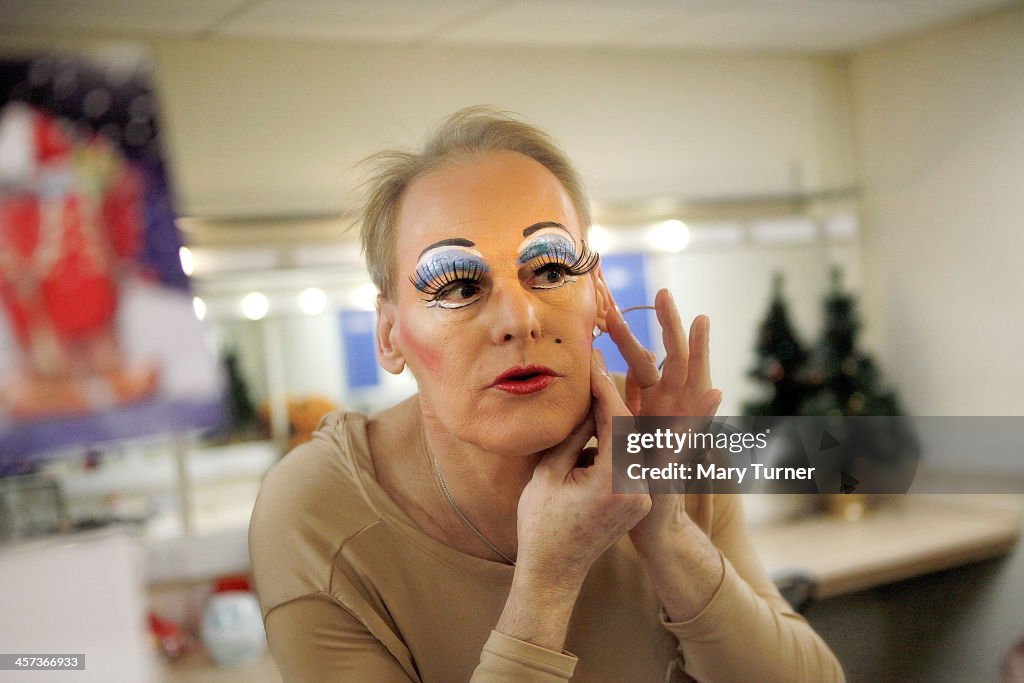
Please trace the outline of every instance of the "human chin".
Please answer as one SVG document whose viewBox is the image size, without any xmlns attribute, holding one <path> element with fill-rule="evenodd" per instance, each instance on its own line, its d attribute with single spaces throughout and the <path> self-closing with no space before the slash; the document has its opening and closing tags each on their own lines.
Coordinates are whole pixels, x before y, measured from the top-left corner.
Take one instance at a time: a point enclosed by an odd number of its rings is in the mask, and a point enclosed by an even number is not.
<svg viewBox="0 0 1024 683">
<path fill-rule="evenodd" d="M 479 406 L 474 434 L 480 446 L 492 452 L 511 455 L 526 455 L 543 451 L 559 444 L 585 419 L 590 406 L 589 383 L 583 384 L 573 377 L 558 377 L 550 387 L 539 394 L 535 400 L 520 401 L 513 397 L 511 404 L 505 399 L 491 411 Z"/>
<path fill-rule="evenodd" d="M 511 456 L 519 456 L 535 454 L 553 447 L 564 441 L 572 431 L 585 418 L 586 410 L 579 411 L 578 415 L 563 405 L 556 409 L 545 411 L 535 411 L 515 410 L 474 421 L 474 428 L 463 437 L 486 451 L 500 455 Z"/>
<path fill-rule="evenodd" d="M 534 454 L 561 443 L 585 417 L 589 406 L 589 386 L 578 387 L 579 381 L 571 382 L 568 378 L 560 377 L 544 390 L 527 396 L 510 396 L 493 389 L 486 390 L 484 395 L 474 394 L 469 398 L 469 393 L 458 398 L 453 395 L 452 387 L 432 384 L 420 387 L 421 408 L 427 416 L 455 439 L 496 455 L 517 456 Z"/>
</svg>

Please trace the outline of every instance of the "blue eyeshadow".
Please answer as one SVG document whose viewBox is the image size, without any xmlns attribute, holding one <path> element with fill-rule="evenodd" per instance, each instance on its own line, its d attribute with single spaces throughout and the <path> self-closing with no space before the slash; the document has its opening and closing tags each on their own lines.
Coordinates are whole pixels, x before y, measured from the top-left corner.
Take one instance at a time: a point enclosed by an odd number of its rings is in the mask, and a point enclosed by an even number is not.
<svg viewBox="0 0 1024 683">
<path fill-rule="evenodd" d="M 558 262 L 571 263 L 576 260 L 576 249 L 568 239 L 559 235 L 546 234 L 538 237 L 529 244 L 519 256 L 518 263 L 524 265 L 541 256 L 547 256 Z"/>
<path fill-rule="evenodd" d="M 479 256 L 460 250 L 445 250 L 433 254 L 428 258 L 420 262 L 414 275 L 411 279 L 415 288 L 420 291 L 436 289 L 456 280 L 463 279 L 477 280 L 489 270 L 485 261 Z"/>
</svg>

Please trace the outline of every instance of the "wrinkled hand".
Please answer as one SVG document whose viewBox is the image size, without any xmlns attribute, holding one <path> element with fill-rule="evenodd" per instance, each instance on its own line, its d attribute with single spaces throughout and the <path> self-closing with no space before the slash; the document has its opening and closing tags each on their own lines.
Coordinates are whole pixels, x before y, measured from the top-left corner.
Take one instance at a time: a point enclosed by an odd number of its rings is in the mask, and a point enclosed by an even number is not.
<svg viewBox="0 0 1024 683">
<path fill-rule="evenodd" d="M 707 316 L 699 316 L 692 322 L 689 339 L 669 290 L 663 289 L 657 293 L 655 304 L 657 318 L 662 328 L 663 343 L 667 356 L 660 371 L 654 353 L 645 348 L 633 334 L 617 308 L 610 313 L 607 321 L 608 333 L 627 362 L 626 403 L 631 413 L 638 416 L 706 416 L 710 419 L 715 415 L 722 399 L 722 391 L 712 388 L 710 369 L 709 320 Z M 630 535 L 641 556 L 650 556 L 666 545 L 669 537 L 692 532 L 694 526 L 684 511 L 684 495 L 652 495 L 653 503 L 651 513 L 631 530 Z"/>
<path fill-rule="evenodd" d="M 592 563 L 609 547 L 647 515 L 651 505 L 650 496 L 613 494 L 612 489 L 612 416 L 629 414 L 599 353 L 594 351 L 591 361 L 591 382 L 594 404 L 591 414 L 564 442 L 547 453 L 536 466 L 531 480 L 523 490 L 518 507 L 518 548 L 517 571 L 540 572 L 546 580 L 555 584 L 584 578 Z M 595 431 L 600 445 L 590 467 L 579 466 L 581 452 Z"/>
<path fill-rule="evenodd" d="M 644 347 L 634 335 L 616 307 L 609 313 L 607 324 L 609 335 L 626 361 L 628 368 L 626 379 L 626 404 L 635 416 L 714 416 L 722 397 L 721 391 L 712 388 L 711 381 L 709 349 L 709 318 L 703 315 L 696 317 L 691 326 L 689 340 L 669 290 L 663 289 L 658 292 L 655 301 L 657 318 L 662 328 L 663 343 L 667 356 L 660 371 L 654 353 Z"/>
</svg>

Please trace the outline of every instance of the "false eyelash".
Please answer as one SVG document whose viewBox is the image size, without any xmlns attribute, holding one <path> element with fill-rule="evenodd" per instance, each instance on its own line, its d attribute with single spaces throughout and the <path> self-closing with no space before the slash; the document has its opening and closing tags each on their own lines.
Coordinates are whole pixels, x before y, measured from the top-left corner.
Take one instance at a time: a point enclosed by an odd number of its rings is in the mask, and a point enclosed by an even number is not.
<svg viewBox="0 0 1024 683">
<path fill-rule="evenodd" d="M 560 243 L 554 245 L 553 254 L 549 252 L 540 255 L 529 263 L 537 270 L 552 264 L 564 267 L 568 276 L 580 276 L 590 272 L 599 264 L 600 258 L 598 253 L 588 247 L 585 241 L 581 241 L 582 247 L 578 255 L 567 245 Z"/>
<path fill-rule="evenodd" d="M 475 282 L 480 282 L 485 269 L 482 265 L 473 261 L 461 260 L 436 261 L 423 264 L 409 280 L 418 291 L 434 299 L 450 285 L 456 282 L 464 280 Z"/>
</svg>

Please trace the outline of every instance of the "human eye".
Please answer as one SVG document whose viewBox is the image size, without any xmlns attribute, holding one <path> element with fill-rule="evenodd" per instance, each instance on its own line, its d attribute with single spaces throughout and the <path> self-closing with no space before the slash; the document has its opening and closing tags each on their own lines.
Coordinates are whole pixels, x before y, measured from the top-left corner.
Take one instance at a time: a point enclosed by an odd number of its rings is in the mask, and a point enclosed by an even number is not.
<svg viewBox="0 0 1024 683">
<path fill-rule="evenodd" d="M 569 282 L 574 282 L 577 278 L 568 274 L 565 266 L 557 263 L 552 263 L 543 266 L 534 271 L 530 280 L 530 286 L 535 289 L 555 289 L 561 287 Z"/>
<path fill-rule="evenodd" d="M 466 280 L 457 280 L 432 297 L 429 302 L 444 308 L 451 309 L 462 308 L 476 301 L 482 293 L 482 287 L 478 281 Z"/>
<path fill-rule="evenodd" d="M 582 242 L 579 251 L 566 240 L 560 238 L 551 240 L 534 248 L 532 256 L 525 265 L 530 271 L 529 285 L 535 289 L 555 289 L 576 281 L 578 277 L 592 271 L 598 264 L 599 256 Z"/>
<path fill-rule="evenodd" d="M 488 268 L 484 263 L 469 255 L 443 256 L 419 264 L 415 275 L 409 279 L 415 288 L 424 295 L 423 302 L 429 307 L 435 306 L 448 309 L 457 309 L 470 305 L 479 299 L 483 291 L 482 282 Z"/>
</svg>

